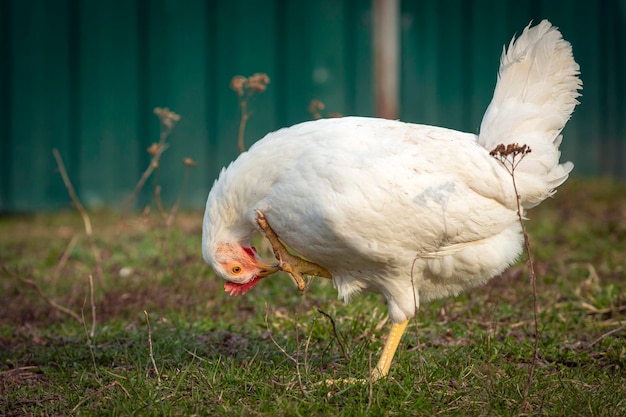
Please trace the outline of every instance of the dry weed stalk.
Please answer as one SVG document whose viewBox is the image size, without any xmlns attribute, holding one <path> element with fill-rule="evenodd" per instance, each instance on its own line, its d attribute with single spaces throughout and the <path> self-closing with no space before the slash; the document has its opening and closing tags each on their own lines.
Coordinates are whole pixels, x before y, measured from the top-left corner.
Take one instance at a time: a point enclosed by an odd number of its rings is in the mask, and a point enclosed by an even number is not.
<svg viewBox="0 0 626 417">
<path fill-rule="evenodd" d="M 269 306 L 266 306 L 265 317 L 264 316 L 267 331 L 270 338 L 270 339 L 274 344 L 287 358 L 293 362 L 298 366 L 298 359 L 291 355 L 276 341 L 270 328 L 268 320 L 269 310 Z"/>
<path fill-rule="evenodd" d="M 73 235 L 71 239 L 63 253 L 53 273 L 52 282 L 56 283 L 58 280 L 66 264 L 69 259 L 70 255 L 74 248 L 79 238 L 79 235 Z"/>
<path fill-rule="evenodd" d="M 422 356 L 422 352 L 420 344 L 419 331 L 419 322 L 418 318 L 419 314 L 419 305 L 416 293 L 417 294 L 414 276 L 415 263 L 417 262 L 418 258 L 417 255 L 413 260 L 411 268 L 411 283 L 413 291 L 414 309 L 414 316 L 413 314 L 415 333 L 415 349 L 418 355 L 418 367 L 423 378 L 426 373 L 424 367 L 424 361 Z M 430 393 L 430 384 L 424 384 L 426 390 Z"/>
<path fill-rule="evenodd" d="M 155 184 L 154 189 L 154 194 L 155 204 L 160 215 L 163 226 L 165 230 L 165 242 L 164 242 L 166 257 L 170 266 L 173 264 L 171 256 L 170 246 L 170 232 L 180 205 L 188 180 L 190 170 L 198 164 L 190 158 L 184 158 L 183 161 L 185 168 L 183 179 L 179 192 L 174 203 L 168 213 L 164 208 L 160 196 L 161 186 Z"/>
<path fill-rule="evenodd" d="M 308 353 L 311 340 L 317 319 L 315 316 L 313 319 L 313 323 L 311 324 L 311 328 L 305 344 L 304 353 L 304 368 L 308 378 L 308 371 L 309 367 L 308 362 Z"/>
<path fill-rule="evenodd" d="M 96 265 L 96 277 L 102 280 L 103 274 L 102 260 L 99 251 L 96 245 L 90 218 L 84 207 L 80 201 L 70 180 L 62 158 L 58 150 L 54 147 L 53 154 L 56 160 L 59 171 L 71 199 L 77 211 L 81 215 L 88 240 Z M 19 277 L 22 281 L 34 287 L 39 294 L 49 305 L 58 310 L 70 315 L 77 320 L 83 325 L 88 341 L 88 345 L 93 365 L 96 378 L 99 383 L 99 375 L 95 359 L 95 355 L 93 349 L 93 339 L 95 335 L 96 315 L 96 311 L 93 279 L 93 275 L 89 275 L 90 302 L 91 310 L 91 327 L 88 332 L 84 315 L 84 309 L 86 302 L 86 297 L 80 317 L 74 312 L 67 308 L 59 305 L 47 297 L 38 285 L 32 281 Z M 62 268 L 63 268 L 78 237 L 75 236 L 70 242 L 64 253 L 56 267 L 54 276 L 55 282 Z"/>
<path fill-rule="evenodd" d="M 169 211 L 166 211 L 160 198 L 161 186 L 156 183 L 154 187 L 154 196 L 155 204 L 159 213 L 165 232 L 164 250 L 168 261 L 169 266 L 173 265 L 170 248 L 170 232 L 180 205 L 188 180 L 190 170 L 198 164 L 190 158 L 184 158 L 183 162 L 185 169 L 181 187 L 174 203 Z"/>
<path fill-rule="evenodd" d="M 19 280 L 25 284 L 33 288 L 46 303 L 54 309 L 60 312 L 68 315 L 80 323 L 83 323 L 83 321 L 79 315 L 70 309 L 61 305 L 57 303 L 46 295 L 39 285 L 32 280 L 24 277 L 19 274 L 19 272 L 14 272 L 5 267 L 3 269 L 6 273 L 14 278 Z"/>
<path fill-rule="evenodd" d="M 71 199 L 76 209 L 80 214 L 83 220 L 86 235 L 87 235 L 90 247 L 96 263 L 96 276 L 101 279 L 103 275 L 102 261 L 99 251 L 96 246 L 90 219 L 84 207 L 81 203 L 69 178 L 59 151 L 55 148 L 53 154 L 56 160 L 58 168 Z M 91 330 L 87 332 L 84 314 L 84 305 L 80 317 L 68 308 L 59 305 L 46 296 L 38 285 L 32 281 L 19 277 L 22 281 L 34 287 L 41 297 L 52 307 L 69 315 L 81 322 L 85 328 L 88 340 L 88 344 L 94 368 L 96 379 L 99 379 L 92 343 L 95 334 L 96 314 L 93 279 L 93 275 L 89 275 L 90 301 L 92 316 Z M 70 242 L 59 262 L 55 271 L 55 281 L 66 262 L 73 247 L 76 242 L 77 238 L 76 235 Z"/>
<path fill-rule="evenodd" d="M 20 272 L 13 272 L 4 266 L 3 269 L 8 275 L 12 276 L 27 285 L 35 289 L 39 296 L 49 305 L 54 309 L 71 317 L 82 325 L 87 336 L 88 346 L 94 369 L 96 379 L 100 385 L 99 373 L 97 368 L 93 346 L 93 340 L 95 335 L 96 317 L 95 293 L 94 291 L 93 276 L 89 274 L 89 295 L 91 310 L 91 328 L 88 332 L 84 313 L 87 297 L 86 295 L 85 298 L 80 316 L 72 310 L 57 303 L 48 297 L 37 283 L 30 279 L 25 278 L 18 273 Z"/>
<path fill-rule="evenodd" d="M 529 237 L 524 225 L 523 216 L 523 212 L 515 178 L 515 169 L 524 158 L 532 150 L 526 145 L 521 145 L 515 143 L 507 145 L 499 144 L 489 154 L 500 162 L 511 176 L 513 186 L 516 198 L 517 210 L 518 219 L 524 236 L 524 246 L 528 261 L 529 271 L 529 277 L 531 282 L 533 299 L 533 312 L 535 336 L 534 341 L 532 358 L 522 404 L 522 410 L 528 410 L 530 406 L 528 399 L 529 392 L 538 359 L 538 346 L 540 335 L 538 320 L 538 304 L 536 282 L 536 276 L 530 246 Z"/>
<path fill-rule="evenodd" d="M 173 223 L 175 217 L 177 213 L 178 209 L 188 181 L 190 171 L 193 167 L 197 166 L 197 162 L 188 157 L 183 159 L 183 163 L 185 167 L 184 175 L 181 187 L 174 204 L 170 210 L 170 211 L 165 222 L 169 229 Z"/>
<path fill-rule="evenodd" d="M 492 339 L 492 335 L 494 335 L 493 321 L 489 321 L 489 326 L 487 330 L 487 353 L 488 351 L 487 357 L 488 361 L 487 362 L 487 377 L 490 391 L 494 393 L 494 381 L 492 367 L 492 348 L 491 343 Z"/>
<path fill-rule="evenodd" d="M 89 335 L 92 339 L 95 335 L 96 317 L 96 309 L 94 292 L 94 288 L 93 279 L 92 275 L 89 275 L 90 300 L 91 309 L 92 317 L 92 324 L 91 329 Z"/>
<path fill-rule="evenodd" d="M 153 143 L 149 148 L 148 146 L 147 151 L 152 157 L 150 163 L 143 173 L 130 196 L 126 199 L 124 210 L 126 212 L 147 180 L 155 169 L 158 169 L 161 156 L 169 146 L 167 143 L 167 139 L 171 133 L 176 123 L 180 120 L 180 116 L 167 108 L 161 108 L 157 107 L 153 111 L 160 121 L 160 135 L 158 143 Z"/>
<path fill-rule="evenodd" d="M 334 319 L 329 314 L 318 308 L 317 307 L 317 311 L 321 314 L 325 316 L 330 322 L 332 327 L 333 333 L 339 345 L 343 355 L 347 362 L 350 360 L 349 356 L 347 353 L 343 343 L 339 336 Z"/>
<path fill-rule="evenodd" d="M 165 240 L 164 245 L 168 264 L 172 265 L 170 249 L 170 231 L 179 208 L 182 197 L 188 181 L 190 169 L 198 165 L 193 159 L 187 157 L 182 160 L 185 169 L 181 187 L 174 203 L 169 212 L 165 209 L 161 199 L 161 191 L 162 187 L 158 184 L 158 176 L 161 156 L 169 146 L 167 140 L 176 124 L 182 118 L 178 114 L 166 108 L 160 108 L 158 107 L 154 109 L 154 114 L 159 118 L 160 126 L 159 142 L 153 144 L 147 148 L 148 155 L 151 155 L 151 160 L 148 166 L 137 183 L 133 191 L 126 201 L 124 211 L 128 210 L 130 205 L 152 174 L 154 202 L 161 219 L 165 232 Z"/>
<path fill-rule="evenodd" d="M 238 74 L 232 78 L 230 83 L 230 87 L 238 96 L 241 113 L 241 117 L 238 135 L 238 149 L 241 154 L 245 151 L 244 136 L 245 128 L 250 115 L 248 111 L 248 101 L 253 94 L 262 92 L 266 90 L 270 80 L 269 76 L 264 73 L 256 73 L 247 78 Z"/>
<path fill-rule="evenodd" d="M 297 358 L 296 371 L 298 380 L 298 384 L 301 392 L 304 396 L 306 394 L 302 380 L 302 376 L 300 370 L 300 360 L 299 362 L 300 355 L 300 351 L 299 322 L 299 316 L 296 312 L 294 323 L 294 328 L 296 340 L 296 360 Z M 306 357 L 305 359 L 305 365 L 306 363 Z M 305 366 L 305 372 L 306 370 L 306 364 Z"/>
<path fill-rule="evenodd" d="M 367 379 L 368 385 L 368 403 L 366 409 L 366 413 L 368 412 L 372 404 L 373 400 L 373 385 L 374 381 L 371 377 Z M 370 352 L 368 357 L 368 361 L 369 375 L 373 374 L 372 373 L 372 353 Z"/>
<path fill-rule="evenodd" d="M 179 208 L 182 197 L 187 184 L 190 170 L 198 164 L 190 158 L 184 158 L 183 161 L 185 168 L 182 184 L 176 199 L 169 212 L 164 209 L 160 197 L 161 186 L 155 185 L 154 191 L 155 203 L 160 214 L 164 225 L 167 231 L 169 231 L 172 225 Z"/>
<path fill-rule="evenodd" d="M 90 246 L 93 255 L 96 263 L 96 277 L 102 279 L 102 261 L 100 255 L 100 253 L 96 247 L 90 218 L 80 201 L 70 180 L 64 165 L 63 160 L 58 150 L 54 147 L 53 154 L 56 160 L 59 171 L 71 199 L 76 209 L 81 216 L 83 221 L 85 230 Z"/>
<path fill-rule="evenodd" d="M 154 371 L 157 377 L 157 383 L 161 385 L 161 380 L 159 371 L 157 367 L 156 362 L 154 358 L 153 350 L 152 337 L 152 333 L 150 323 L 149 316 L 146 310 L 143 310 L 146 320 L 148 332 L 149 355 Z"/>
<path fill-rule="evenodd" d="M 93 340 L 95 335 L 96 315 L 96 310 L 94 292 L 93 277 L 89 274 L 90 301 L 91 307 L 91 316 L 92 322 L 90 331 L 87 331 L 86 320 L 85 321 L 84 311 L 86 303 L 87 298 L 86 296 L 83 303 L 83 307 L 81 311 L 81 319 L 85 333 L 87 336 L 88 346 L 94 370 L 96 380 L 101 384 L 100 380 L 93 347 Z"/>
</svg>

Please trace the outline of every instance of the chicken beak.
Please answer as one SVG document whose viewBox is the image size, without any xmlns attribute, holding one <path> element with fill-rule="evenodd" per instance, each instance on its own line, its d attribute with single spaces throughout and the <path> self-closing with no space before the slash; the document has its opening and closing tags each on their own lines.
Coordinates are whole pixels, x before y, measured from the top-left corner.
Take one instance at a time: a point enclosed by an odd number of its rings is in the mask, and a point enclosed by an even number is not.
<svg viewBox="0 0 626 417">
<path fill-rule="evenodd" d="M 278 265 L 276 264 L 270 264 L 262 260 L 258 259 L 254 262 L 254 264 L 259 270 L 256 275 L 260 278 L 264 278 L 273 274 L 279 271 L 280 269 Z"/>
</svg>

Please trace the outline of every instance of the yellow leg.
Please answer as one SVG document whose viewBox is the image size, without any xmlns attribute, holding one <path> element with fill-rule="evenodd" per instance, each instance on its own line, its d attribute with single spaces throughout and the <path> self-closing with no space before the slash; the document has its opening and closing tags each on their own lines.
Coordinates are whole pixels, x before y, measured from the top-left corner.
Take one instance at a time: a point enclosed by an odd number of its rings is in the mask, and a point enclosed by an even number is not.
<svg viewBox="0 0 626 417">
<path fill-rule="evenodd" d="M 387 376 L 393 359 L 398 346 L 409 322 L 407 319 L 405 322 L 397 324 L 395 322 L 392 326 L 378 363 L 371 373 L 369 379 L 370 382 L 375 382 Z M 347 379 L 329 380 L 324 381 L 325 385 L 329 387 L 334 385 L 357 384 L 366 384 L 369 380 L 357 378 L 345 378 Z"/>
<path fill-rule="evenodd" d="M 371 381 L 374 382 L 387 376 L 393 359 L 398 346 L 408 324 L 409 320 L 402 323 L 394 323 L 392 326 L 378 363 L 370 376 Z"/>
<path fill-rule="evenodd" d="M 279 269 L 290 274 L 300 291 L 304 291 L 305 283 L 302 274 L 311 275 L 332 279 L 331 275 L 326 269 L 319 265 L 292 254 L 287 250 L 269 224 L 262 211 L 256 210 L 257 216 L 257 223 L 270 243 L 274 253 L 279 262 Z"/>
</svg>

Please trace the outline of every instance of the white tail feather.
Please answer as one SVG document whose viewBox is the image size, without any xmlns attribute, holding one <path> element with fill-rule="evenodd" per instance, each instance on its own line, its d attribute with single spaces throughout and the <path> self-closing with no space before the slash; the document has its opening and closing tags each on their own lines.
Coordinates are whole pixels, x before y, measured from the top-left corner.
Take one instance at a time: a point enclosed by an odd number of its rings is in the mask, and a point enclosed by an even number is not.
<svg viewBox="0 0 626 417">
<path fill-rule="evenodd" d="M 515 175 L 523 206 L 527 208 L 535 206 L 553 193 L 555 188 L 565 181 L 573 167 L 571 162 L 559 164 L 561 132 L 577 104 L 578 90 L 583 87 L 579 76 L 579 66 L 574 60 L 570 43 L 564 40 L 560 32 L 546 20 L 533 27 L 527 26 L 518 39 L 512 38 L 508 48 L 503 51 L 497 82 L 492 100 L 483 118 L 480 129 L 479 143 L 491 152 L 497 145 L 516 143 L 529 146 L 532 150 L 516 168 Z"/>
</svg>

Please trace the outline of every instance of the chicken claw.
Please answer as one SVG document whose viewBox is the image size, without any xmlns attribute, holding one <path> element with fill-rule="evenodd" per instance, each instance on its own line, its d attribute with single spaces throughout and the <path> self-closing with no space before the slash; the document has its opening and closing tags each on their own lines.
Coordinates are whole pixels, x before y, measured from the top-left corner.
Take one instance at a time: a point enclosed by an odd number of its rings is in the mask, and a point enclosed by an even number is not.
<svg viewBox="0 0 626 417">
<path fill-rule="evenodd" d="M 331 275 L 326 269 L 319 265 L 292 254 L 287 250 L 267 221 L 263 213 L 258 210 L 254 210 L 257 214 L 257 223 L 270 243 L 272 247 L 275 257 L 279 260 L 278 268 L 283 271 L 289 274 L 300 291 L 304 291 L 305 287 L 305 282 L 302 275 L 312 275 L 332 279 Z"/>
</svg>

